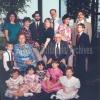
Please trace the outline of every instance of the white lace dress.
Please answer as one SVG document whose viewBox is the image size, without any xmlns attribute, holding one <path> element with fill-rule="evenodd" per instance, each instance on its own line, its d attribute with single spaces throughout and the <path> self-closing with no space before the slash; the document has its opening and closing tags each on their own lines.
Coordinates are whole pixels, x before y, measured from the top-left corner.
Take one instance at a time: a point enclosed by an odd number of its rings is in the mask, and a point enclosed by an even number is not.
<svg viewBox="0 0 100 100">
<path fill-rule="evenodd" d="M 79 79 L 73 76 L 72 75 L 71 79 L 69 79 L 65 76 L 62 76 L 60 79 L 60 83 L 61 83 L 64 89 L 59 90 L 56 95 L 56 98 L 62 100 L 67 100 L 78 97 L 77 93 L 80 87 L 80 83 Z M 65 91 L 64 92 L 64 90 L 65 90 Z"/>
</svg>

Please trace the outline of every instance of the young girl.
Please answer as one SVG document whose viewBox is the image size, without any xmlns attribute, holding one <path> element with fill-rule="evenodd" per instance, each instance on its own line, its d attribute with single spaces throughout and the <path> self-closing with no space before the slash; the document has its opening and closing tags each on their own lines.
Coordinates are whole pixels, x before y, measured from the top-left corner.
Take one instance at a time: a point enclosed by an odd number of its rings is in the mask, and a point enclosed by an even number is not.
<svg viewBox="0 0 100 100">
<path fill-rule="evenodd" d="M 13 95 L 19 90 L 20 87 L 23 83 L 23 78 L 20 74 L 19 70 L 17 69 L 13 69 L 11 73 L 11 77 L 7 80 L 6 81 L 6 82 L 8 89 L 6 90 L 5 95 L 7 97 L 14 98 L 12 97 L 16 98 L 17 96 Z"/>
<path fill-rule="evenodd" d="M 24 84 L 28 86 L 29 91 L 33 92 L 34 93 L 40 93 L 41 91 L 41 84 L 39 82 L 39 76 L 35 74 L 35 70 L 33 66 L 29 66 L 27 70 L 27 73 L 24 77 Z"/>
<path fill-rule="evenodd" d="M 13 44 L 9 42 L 6 44 L 6 49 L 7 49 L 3 54 L 3 64 L 5 71 L 8 71 L 12 69 L 14 65 L 14 61 L 13 48 Z"/>
<path fill-rule="evenodd" d="M 66 72 L 66 76 L 63 76 L 59 79 L 62 86 L 62 89 L 57 92 L 56 97 L 58 99 L 63 100 L 67 100 L 75 98 L 77 99 L 79 97 L 78 94 L 77 94 L 80 87 L 80 83 L 79 79 L 73 76 L 73 68 L 71 67 L 67 67 Z"/>
<path fill-rule="evenodd" d="M 57 61 L 53 61 L 52 64 L 52 68 L 50 68 L 48 69 L 46 74 L 46 78 L 42 83 L 42 87 L 45 92 L 49 93 L 59 91 L 57 90 L 61 89 L 61 86 L 59 82 L 59 78 L 63 75 L 63 73 L 58 66 L 59 66 L 59 63 Z"/>
<path fill-rule="evenodd" d="M 45 67 L 45 63 L 43 61 L 39 61 L 37 64 L 38 69 L 37 70 L 37 74 L 39 77 L 40 82 L 42 82 L 44 80 L 46 73 Z"/>
</svg>

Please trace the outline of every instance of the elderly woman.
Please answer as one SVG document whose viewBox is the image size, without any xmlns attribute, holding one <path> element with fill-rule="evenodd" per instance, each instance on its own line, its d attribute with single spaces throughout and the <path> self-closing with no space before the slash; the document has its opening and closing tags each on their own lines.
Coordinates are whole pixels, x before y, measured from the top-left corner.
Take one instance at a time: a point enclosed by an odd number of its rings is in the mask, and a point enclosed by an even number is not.
<svg viewBox="0 0 100 100">
<path fill-rule="evenodd" d="M 31 45 L 26 43 L 25 44 L 26 39 L 25 35 L 22 33 L 23 34 L 19 34 L 18 39 L 19 43 L 14 46 L 14 55 L 16 64 L 18 68 L 19 68 L 21 72 L 25 72 L 27 67 L 30 65 L 32 65 L 36 66 L 36 58 Z"/>
<path fill-rule="evenodd" d="M 28 43 L 32 45 L 33 50 L 35 53 L 35 55 L 38 61 L 42 60 L 42 56 L 40 54 L 38 49 L 36 49 L 40 46 L 37 44 L 38 43 L 33 40 L 32 39 L 32 34 L 29 28 L 31 21 L 30 17 L 25 17 L 23 20 L 23 25 L 21 29 L 20 33 L 23 33 L 25 35 L 26 39 L 26 43 Z"/>
</svg>

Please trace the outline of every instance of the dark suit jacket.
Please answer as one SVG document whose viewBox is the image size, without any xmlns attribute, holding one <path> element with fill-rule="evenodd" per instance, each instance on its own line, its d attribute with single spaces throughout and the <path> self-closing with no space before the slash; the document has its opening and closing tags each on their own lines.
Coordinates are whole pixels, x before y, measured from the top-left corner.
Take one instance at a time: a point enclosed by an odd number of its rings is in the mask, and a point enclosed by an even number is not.
<svg viewBox="0 0 100 100">
<path fill-rule="evenodd" d="M 62 58 L 68 59 L 68 58 L 71 53 L 67 43 L 65 41 L 61 41 L 60 44 L 60 54 L 58 58 L 58 60 L 64 59 Z M 56 59 L 55 54 L 55 48 L 56 42 L 55 41 L 51 41 L 47 47 L 45 51 L 45 55 L 47 56 L 48 60 L 49 58 Z"/>
<path fill-rule="evenodd" d="M 77 36 L 76 39 L 76 46 L 75 51 L 76 49 L 76 55 L 86 56 L 90 53 L 89 52 L 90 47 L 89 49 L 90 45 L 89 37 L 86 33 L 82 33 L 78 41 L 77 40 Z"/>
<path fill-rule="evenodd" d="M 39 43 L 40 44 L 41 44 L 43 31 L 44 28 L 44 24 L 40 21 L 38 28 L 37 30 L 36 25 L 34 21 L 30 26 L 30 30 L 32 34 L 32 38 L 34 42 L 35 41 Z"/>
<path fill-rule="evenodd" d="M 44 44 L 47 38 L 50 38 L 52 40 L 53 40 L 54 34 L 54 29 L 52 28 L 45 29 L 44 27 L 44 32 L 42 38 L 43 36 L 42 40 Z"/>
</svg>

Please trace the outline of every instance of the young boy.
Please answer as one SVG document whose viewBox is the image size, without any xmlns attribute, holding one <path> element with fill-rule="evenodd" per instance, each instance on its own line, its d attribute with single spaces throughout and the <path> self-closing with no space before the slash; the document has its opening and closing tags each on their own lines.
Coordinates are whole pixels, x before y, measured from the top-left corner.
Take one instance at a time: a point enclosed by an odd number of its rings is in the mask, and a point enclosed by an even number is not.
<svg viewBox="0 0 100 100">
<path fill-rule="evenodd" d="M 14 64 L 13 50 L 13 44 L 9 42 L 7 42 L 5 47 L 6 49 L 6 51 L 4 51 L 3 56 L 3 65 L 6 72 L 11 70 Z"/>
<path fill-rule="evenodd" d="M 85 80 L 86 70 L 86 60 L 88 57 L 90 44 L 89 40 L 89 36 L 85 33 L 84 34 L 85 26 L 85 25 L 81 23 L 79 24 L 78 24 L 77 28 L 78 34 L 77 32 L 76 42 L 76 46 L 75 50 L 76 56 L 76 63 L 75 72 L 77 77 L 81 79 L 81 81 L 84 81 Z"/>
</svg>

